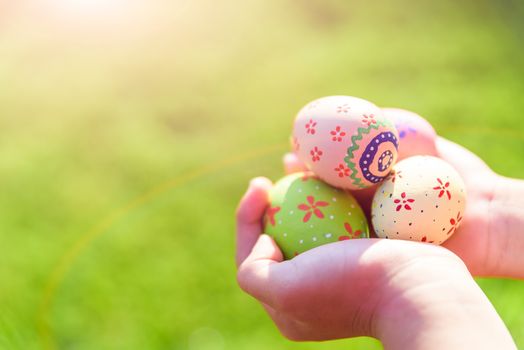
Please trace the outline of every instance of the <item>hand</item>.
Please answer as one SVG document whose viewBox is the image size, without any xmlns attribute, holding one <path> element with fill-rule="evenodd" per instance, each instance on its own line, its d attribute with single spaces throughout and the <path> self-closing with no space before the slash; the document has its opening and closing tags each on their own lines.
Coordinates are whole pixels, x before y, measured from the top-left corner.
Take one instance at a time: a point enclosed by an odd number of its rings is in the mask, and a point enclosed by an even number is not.
<svg viewBox="0 0 524 350">
<path fill-rule="evenodd" d="M 463 259 L 472 274 L 479 276 L 496 276 L 501 277 L 524 278 L 524 260 L 521 255 L 524 250 L 524 231 L 522 227 L 524 223 L 524 182 L 517 180 L 507 179 L 496 174 L 477 156 L 468 150 L 443 138 L 437 138 L 437 149 L 440 157 L 448 162 L 457 170 L 464 180 L 468 197 L 463 221 L 458 231 L 442 245 L 451 250 Z"/>
<path fill-rule="evenodd" d="M 448 162 L 457 170 L 464 180 L 468 195 L 466 211 L 461 226 L 453 236 L 442 245 L 451 250 L 463 260 L 472 274 L 478 276 L 496 276 L 501 277 L 524 278 L 524 260 L 520 257 L 524 249 L 524 213 L 524 181 L 503 178 L 495 173 L 477 156 L 465 148 L 440 137 L 437 140 L 437 149 L 440 157 Z M 376 187 L 352 192 L 363 208 L 369 220 L 371 204 Z M 287 173 L 306 170 L 294 154 L 289 153 L 284 158 L 284 165 Z"/>
<path fill-rule="evenodd" d="M 489 302 L 470 276 L 462 261 L 446 249 L 428 244 L 396 240 L 358 239 L 338 242 L 315 248 L 287 261 L 282 261 L 282 253 L 270 237 L 262 234 L 262 218 L 268 203 L 268 191 L 272 185 L 268 179 L 256 178 L 251 184 L 239 207 L 237 214 L 237 251 L 238 281 L 242 289 L 260 301 L 282 333 L 292 340 L 324 340 L 365 335 L 379 338 L 387 349 L 457 349 L 470 348 L 487 349 L 491 348 L 514 349 L 514 345 L 505 327 Z"/>
</svg>

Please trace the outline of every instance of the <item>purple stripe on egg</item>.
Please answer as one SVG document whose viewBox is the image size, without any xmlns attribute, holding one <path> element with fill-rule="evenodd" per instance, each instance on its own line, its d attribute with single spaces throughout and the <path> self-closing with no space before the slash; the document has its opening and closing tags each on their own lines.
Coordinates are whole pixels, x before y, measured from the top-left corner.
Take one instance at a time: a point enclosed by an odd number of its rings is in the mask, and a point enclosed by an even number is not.
<svg viewBox="0 0 524 350">
<path fill-rule="evenodd" d="M 365 179 L 373 183 L 377 183 L 383 180 L 388 175 L 382 176 L 371 174 L 369 164 L 373 163 L 379 147 L 382 143 L 391 142 L 398 151 L 398 141 L 395 135 L 391 132 L 382 132 L 373 138 L 367 146 L 360 159 L 359 164 L 363 175 Z M 390 150 L 387 150 L 382 153 L 378 159 L 378 169 L 382 172 L 386 171 L 392 164 L 394 156 Z"/>
</svg>

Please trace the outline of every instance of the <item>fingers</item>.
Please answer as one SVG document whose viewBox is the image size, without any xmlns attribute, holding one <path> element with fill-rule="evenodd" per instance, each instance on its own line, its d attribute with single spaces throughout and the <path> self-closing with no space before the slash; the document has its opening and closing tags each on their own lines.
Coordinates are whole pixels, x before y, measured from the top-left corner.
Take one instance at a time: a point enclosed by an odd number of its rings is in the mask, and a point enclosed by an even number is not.
<svg viewBox="0 0 524 350">
<path fill-rule="evenodd" d="M 251 252 L 245 260 L 244 259 L 243 265 L 266 264 L 282 262 L 283 260 L 283 256 L 279 248 L 273 239 L 269 236 L 265 234 L 261 234 L 253 247 Z"/>
<path fill-rule="evenodd" d="M 237 279 L 240 286 L 245 292 L 251 295 L 261 302 L 270 306 L 275 304 L 277 299 L 276 294 L 279 288 L 280 283 L 276 282 L 279 275 L 285 274 L 279 267 L 278 263 L 283 261 L 283 256 L 280 250 L 272 238 L 264 234 L 259 236 L 257 241 L 248 257 L 241 264 L 237 275 Z"/>
<path fill-rule="evenodd" d="M 438 137 L 436 141 L 437 150 L 440 157 L 449 163 L 461 174 L 465 176 L 472 174 L 478 174 L 481 172 L 491 171 L 489 167 L 478 156 L 461 146 L 442 137 Z"/>
<path fill-rule="evenodd" d="M 266 178 L 260 177 L 252 180 L 247 191 L 241 200 L 237 212 L 237 240 L 236 263 L 238 267 L 242 262 L 250 253 L 262 231 L 262 222 L 265 211 L 269 202 L 268 193 L 272 185 L 271 181 Z"/>
<path fill-rule="evenodd" d="M 285 153 L 283 160 L 285 172 L 286 174 L 290 174 L 298 172 L 306 171 L 308 170 L 306 167 L 298 158 L 295 153 L 287 153 L 286 155 Z"/>
</svg>

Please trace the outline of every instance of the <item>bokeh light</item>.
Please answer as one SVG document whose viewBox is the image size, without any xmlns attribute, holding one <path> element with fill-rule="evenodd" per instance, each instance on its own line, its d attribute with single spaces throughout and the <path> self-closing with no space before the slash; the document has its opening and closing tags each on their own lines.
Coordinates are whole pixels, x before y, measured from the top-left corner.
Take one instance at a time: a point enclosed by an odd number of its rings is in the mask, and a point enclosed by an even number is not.
<svg viewBox="0 0 524 350">
<path fill-rule="evenodd" d="M 301 105 L 322 95 L 341 94 L 360 96 L 380 105 L 410 109 L 426 117 L 439 133 L 473 150 L 496 171 L 506 176 L 524 178 L 524 129 L 520 120 L 524 90 L 523 8 L 520 1 L 388 1 L 368 2 L 335 0 L 229 1 L 201 0 L 24 0 L 0 2 L 0 241 L 0 348 L 27 349 L 58 348 L 93 349 L 269 349 L 311 349 L 382 348 L 371 339 L 344 340 L 319 344 L 293 343 L 284 340 L 260 307 L 236 286 L 234 261 L 234 209 L 250 178 L 261 174 L 276 180 L 282 175 L 281 154 L 287 146 L 292 119 Z M 488 279 L 478 281 L 501 315 L 519 346 L 524 348 L 524 288 L 519 281 Z M 189 174 L 200 174 L 191 181 L 159 191 L 114 221 L 111 215 L 159 185 Z M 85 243 L 63 271 L 43 313 L 41 305 L 54 272 L 79 241 Z M 103 225 L 94 239 L 83 241 L 97 225 Z M 232 163 L 226 161 L 254 151 L 255 155 Z M 201 172 L 215 164 L 222 164 L 212 172 Z M 50 333 L 38 332 L 41 325 Z"/>
<path fill-rule="evenodd" d="M 128 0 L 48 0 L 51 10 L 54 11 L 63 13 L 63 15 L 68 16 L 82 17 L 97 16 L 97 17 L 105 15 L 110 16 L 114 16 L 117 14 L 125 14 L 136 1 Z"/>
</svg>

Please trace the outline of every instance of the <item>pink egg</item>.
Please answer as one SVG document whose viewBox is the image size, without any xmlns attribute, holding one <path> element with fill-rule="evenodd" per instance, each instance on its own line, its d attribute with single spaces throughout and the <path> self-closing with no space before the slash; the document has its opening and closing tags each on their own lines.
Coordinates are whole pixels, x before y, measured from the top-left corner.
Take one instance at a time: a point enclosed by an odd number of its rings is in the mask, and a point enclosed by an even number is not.
<svg viewBox="0 0 524 350">
<path fill-rule="evenodd" d="M 392 121 L 385 117 L 380 108 L 368 101 L 359 98 L 347 96 L 329 96 L 313 101 L 300 110 L 295 120 L 293 134 L 293 147 L 300 160 L 321 179 L 331 185 L 340 188 L 353 190 L 367 188 L 382 181 L 389 173 L 397 158 L 398 134 Z"/>
<path fill-rule="evenodd" d="M 382 110 L 385 116 L 392 120 L 399 134 L 398 161 L 416 155 L 427 155 L 436 156 L 437 154 L 435 143 L 436 137 L 436 133 L 430 123 L 422 117 L 415 113 L 406 110 L 394 108 L 383 108 Z"/>
</svg>

